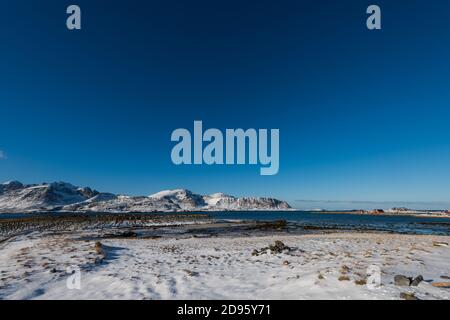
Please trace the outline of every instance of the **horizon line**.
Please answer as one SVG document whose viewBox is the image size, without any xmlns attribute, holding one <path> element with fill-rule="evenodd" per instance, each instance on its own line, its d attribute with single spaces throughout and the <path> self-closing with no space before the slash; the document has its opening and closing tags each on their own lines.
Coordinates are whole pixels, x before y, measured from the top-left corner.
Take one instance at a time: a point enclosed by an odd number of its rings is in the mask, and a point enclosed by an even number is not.
<svg viewBox="0 0 450 320">
<path fill-rule="evenodd" d="M 313 200 L 297 199 L 293 201 L 296 202 L 301 202 L 322 203 L 330 203 L 351 204 L 394 204 L 399 203 L 416 204 L 435 204 L 433 205 L 443 204 L 450 205 L 450 200 L 448 201 L 404 201 L 400 200 L 396 201 L 388 200 L 390 201 L 382 201 L 366 200 L 368 201 L 360 200 Z"/>
</svg>

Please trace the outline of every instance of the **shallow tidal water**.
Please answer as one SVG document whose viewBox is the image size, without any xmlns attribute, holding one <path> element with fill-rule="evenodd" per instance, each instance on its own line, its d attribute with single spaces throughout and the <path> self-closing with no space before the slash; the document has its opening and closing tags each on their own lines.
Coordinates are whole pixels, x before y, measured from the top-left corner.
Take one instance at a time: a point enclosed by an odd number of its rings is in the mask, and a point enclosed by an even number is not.
<svg viewBox="0 0 450 320">
<path fill-rule="evenodd" d="M 419 217 L 413 216 L 372 215 L 350 214 L 338 214 L 298 211 L 263 211 L 247 212 L 237 211 L 235 212 L 191 212 L 190 214 L 199 214 L 206 215 L 217 221 L 269 221 L 284 220 L 289 222 L 290 226 L 295 226 L 306 229 L 319 229 L 359 231 L 372 231 L 407 234 L 442 235 L 450 235 L 450 218 Z M 70 213 L 62 214 L 57 213 L 45 214 L 23 214 L 0 214 L 0 219 L 10 219 L 27 217 L 58 216 L 70 216 Z M 104 215 L 97 213 L 91 213 L 87 215 Z M 152 212 L 147 215 L 154 215 Z"/>
<path fill-rule="evenodd" d="M 376 231 L 411 234 L 446 235 L 450 235 L 450 218 L 417 217 L 413 216 L 400 216 L 382 215 L 376 216 L 372 215 L 350 214 L 335 214 L 311 212 L 295 211 L 293 212 L 220 212 L 211 214 L 215 219 L 248 221 L 252 220 L 264 221 L 285 220 L 300 227 L 348 230 L 361 231 Z"/>
</svg>

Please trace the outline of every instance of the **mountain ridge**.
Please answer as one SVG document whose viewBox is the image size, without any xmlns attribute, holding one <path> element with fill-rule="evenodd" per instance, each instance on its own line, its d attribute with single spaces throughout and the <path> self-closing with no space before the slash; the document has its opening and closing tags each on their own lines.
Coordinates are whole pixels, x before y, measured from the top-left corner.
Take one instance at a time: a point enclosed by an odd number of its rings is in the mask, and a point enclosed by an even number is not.
<svg viewBox="0 0 450 320">
<path fill-rule="evenodd" d="M 209 195 L 201 195 L 186 189 L 165 190 L 146 196 L 131 196 L 102 192 L 86 187 L 79 187 L 66 182 L 57 182 L 37 184 L 23 184 L 18 181 L 10 181 L 0 184 L 0 213 L 57 212 L 108 212 L 112 213 L 169 212 L 214 211 L 258 211 L 293 210 L 287 202 L 273 198 L 261 197 L 236 197 L 222 193 L 216 193 Z"/>
</svg>

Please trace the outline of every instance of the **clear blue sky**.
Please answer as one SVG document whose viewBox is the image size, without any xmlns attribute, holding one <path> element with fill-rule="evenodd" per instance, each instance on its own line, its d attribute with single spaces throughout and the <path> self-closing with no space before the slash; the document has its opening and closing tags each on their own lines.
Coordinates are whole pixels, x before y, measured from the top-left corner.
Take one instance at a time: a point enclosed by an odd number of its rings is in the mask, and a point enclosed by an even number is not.
<svg viewBox="0 0 450 320">
<path fill-rule="evenodd" d="M 450 201 L 450 4 L 444 0 L 421 1 L 298 1 L 177 0 L 143 1 L 27 1 L 1 2 L 0 22 L 0 180 L 16 179 L 28 183 L 61 180 L 106 191 L 131 194 L 149 194 L 162 189 L 184 187 L 200 193 L 225 192 L 237 195 L 273 196 L 288 200 L 295 205 L 294 199 L 372 201 Z M 170 159 L 170 133 L 177 128 L 192 128 L 193 120 L 203 120 L 204 127 L 227 128 L 280 128 L 280 173 L 275 176 L 261 176 L 255 166 L 174 166 Z M 71 32 L 65 28 L 65 8 L 74 2 L 82 8 L 82 31 Z M 370 32 L 365 26 L 367 6 L 376 2 L 382 9 L 382 31 Z"/>
</svg>

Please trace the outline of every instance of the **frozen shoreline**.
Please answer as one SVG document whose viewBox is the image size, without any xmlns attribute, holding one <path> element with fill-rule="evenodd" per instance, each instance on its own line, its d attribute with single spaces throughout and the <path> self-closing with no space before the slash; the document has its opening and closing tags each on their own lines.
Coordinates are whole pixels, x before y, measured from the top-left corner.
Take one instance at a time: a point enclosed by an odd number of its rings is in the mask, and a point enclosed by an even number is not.
<svg viewBox="0 0 450 320">
<path fill-rule="evenodd" d="M 450 299 L 450 289 L 433 287 L 429 282 L 441 282 L 450 276 L 448 265 L 450 258 L 450 237 L 369 233 L 334 233 L 302 235 L 271 231 L 264 234 L 251 231 L 208 235 L 201 231 L 208 226 L 201 226 L 194 232 L 185 233 L 183 228 L 171 228 L 160 230 L 165 236 L 150 236 L 146 238 L 116 238 L 106 236 L 99 231 L 33 232 L 14 237 L 0 244 L 0 299 L 399 299 L 401 293 L 414 293 L 418 299 Z M 381 268 L 381 288 L 371 290 L 360 282 L 366 278 L 367 269 L 371 264 Z M 65 284 L 69 276 L 65 269 L 70 266 L 80 267 L 81 271 L 81 290 L 69 290 Z M 414 277 L 421 274 L 425 280 L 417 287 L 400 287 L 393 284 L 393 277 L 398 274 Z M 266 247 L 278 240 L 293 249 L 287 252 L 252 255 L 253 251 Z M 95 241 L 101 241 L 105 255 L 101 257 L 95 251 Z"/>
</svg>

